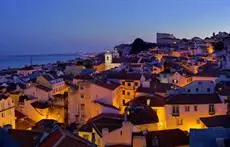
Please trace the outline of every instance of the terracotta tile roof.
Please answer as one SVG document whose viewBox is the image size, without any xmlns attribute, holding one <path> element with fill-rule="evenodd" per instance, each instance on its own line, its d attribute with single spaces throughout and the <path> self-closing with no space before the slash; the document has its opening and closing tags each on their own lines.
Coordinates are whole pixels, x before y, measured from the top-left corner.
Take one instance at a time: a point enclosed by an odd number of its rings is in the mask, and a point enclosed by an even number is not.
<svg viewBox="0 0 230 147">
<path fill-rule="evenodd" d="M 130 121 L 132 124 L 137 125 L 148 124 L 153 123 L 157 123 L 158 121 L 158 117 L 156 113 L 151 107 L 141 106 L 134 106 L 128 109 L 129 113 L 127 116 L 129 122 Z"/>
<path fill-rule="evenodd" d="M 40 147 L 50 147 L 55 145 L 57 147 L 88 147 L 92 147 L 93 145 L 93 144 L 83 138 L 82 138 L 79 136 L 75 136 L 75 135 L 63 130 L 57 129 L 57 130 L 53 132 L 41 143 Z"/>
<path fill-rule="evenodd" d="M 139 87 L 137 90 L 137 92 L 148 93 L 152 93 L 150 94 L 157 93 L 167 93 L 168 90 L 172 89 L 172 87 L 178 87 L 172 84 L 164 83 L 160 83 L 154 82 L 153 84 L 153 81 L 150 85 L 150 87 Z"/>
<path fill-rule="evenodd" d="M 31 70 L 34 70 L 33 66 L 25 66 L 25 67 L 18 69 L 21 70 L 29 70 L 27 71 Z"/>
<path fill-rule="evenodd" d="M 217 94 L 178 94 L 176 95 L 171 95 L 167 97 L 166 103 L 169 104 L 211 104 L 222 103 L 221 100 Z"/>
<path fill-rule="evenodd" d="M 131 104 L 132 105 L 136 105 L 140 104 L 143 105 L 147 105 L 147 101 L 150 100 L 150 105 L 148 106 L 153 107 L 160 107 L 164 106 L 165 102 L 165 99 L 162 97 L 158 95 L 154 95 L 150 96 L 140 96 L 135 98 L 127 103 L 127 105 Z"/>
<path fill-rule="evenodd" d="M 12 129 L 8 130 L 9 135 L 14 139 L 12 140 L 15 140 L 18 145 L 24 147 L 28 146 L 29 147 L 36 146 L 36 144 L 41 136 L 42 134 L 41 132 L 37 132 L 29 130 L 19 130 Z"/>
<path fill-rule="evenodd" d="M 0 100 L 5 99 L 6 99 L 8 98 L 9 97 L 3 94 L 0 94 Z"/>
<path fill-rule="evenodd" d="M 41 102 L 37 101 L 30 104 L 35 108 L 44 109 L 45 109 L 49 107 L 49 104 L 46 102 Z"/>
<path fill-rule="evenodd" d="M 110 90 L 114 90 L 120 86 L 119 84 L 109 83 L 110 84 L 106 83 L 96 82 L 95 84 L 102 87 Z"/>
<path fill-rule="evenodd" d="M 96 101 L 93 102 L 101 105 L 105 107 L 111 108 L 117 110 L 121 110 L 116 107 L 112 105 L 108 104 L 98 101 L 94 100 Z"/>
<path fill-rule="evenodd" d="M 132 145 L 126 145 L 120 144 L 116 144 L 114 145 L 105 145 L 105 147 L 132 147 Z"/>
<path fill-rule="evenodd" d="M 49 88 L 41 85 L 36 85 L 36 88 L 38 88 L 44 91 L 49 92 L 53 90 Z"/>
<path fill-rule="evenodd" d="M 87 123 L 82 126 L 79 130 L 81 131 L 88 132 L 92 132 L 93 127 L 96 131 L 97 131 L 98 135 L 102 136 L 102 129 L 104 128 L 108 128 L 110 132 L 116 129 L 121 128 L 122 124 L 122 123 L 124 120 L 124 119 L 123 115 L 119 114 L 105 113 L 103 113 L 87 121 Z"/>
<path fill-rule="evenodd" d="M 208 127 L 217 127 L 230 128 L 230 115 L 218 115 L 217 116 L 207 117 L 203 117 L 199 119 Z"/>
<path fill-rule="evenodd" d="M 173 147 L 178 146 L 189 145 L 189 139 L 188 134 L 179 129 L 173 129 L 171 130 L 166 130 L 156 131 L 148 132 L 146 136 L 146 139 L 147 147 L 149 147 L 153 146 L 153 139 L 159 140 L 158 141 L 159 147 Z"/>
<path fill-rule="evenodd" d="M 57 130 L 51 134 L 44 140 L 40 146 L 41 147 L 49 147 L 53 146 L 61 139 L 62 135 L 62 133 L 58 130 Z"/>
</svg>

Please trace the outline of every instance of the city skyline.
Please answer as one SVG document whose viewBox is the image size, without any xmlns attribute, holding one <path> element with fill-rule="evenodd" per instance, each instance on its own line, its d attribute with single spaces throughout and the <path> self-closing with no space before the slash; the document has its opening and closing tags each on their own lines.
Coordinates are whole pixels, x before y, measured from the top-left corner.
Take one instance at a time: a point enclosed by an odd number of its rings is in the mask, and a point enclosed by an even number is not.
<svg viewBox="0 0 230 147">
<path fill-rule="evenodd" d="M 120 43 L 130 43 L 136 38 L 141 38 L 149 42 L 155 42 L 155 36 L 156 32 L 161 32 L 172 33 L 179 38 L 190 38 L 195 36 L 202 37 L 211 36 L 213 32 L 226 31 L 230 30 L 229 26 L 230 22 L 227 15 L 230 11 L 228 8 L 230 2 L 226 0 L 220 1 L 211 0 L 197 1 L 183 1 L 179 0 L 175 1 L 164 0 L 160 2 L 155 2 L 148 0 L 144 2 L 136 0 L 132 1 L 108 1 L 104 0 L 96 1 L 79 1 L 71 0 L 66 2 L 60 0 L 56 1 L 52 0 L 48 2 L 44 0 L 32 2 L 28 0 L 17 1 L 15 0 L 2 0 L 0 3 L 0 21 L 5 23 L 0 23 L 0 46 L 2 53 L 7 55 L 14 54 L 31 54 L 54 53 L 74 53 L 80 51 L 102 51 L 108 48 L 111 48 Z"/>
</svg>

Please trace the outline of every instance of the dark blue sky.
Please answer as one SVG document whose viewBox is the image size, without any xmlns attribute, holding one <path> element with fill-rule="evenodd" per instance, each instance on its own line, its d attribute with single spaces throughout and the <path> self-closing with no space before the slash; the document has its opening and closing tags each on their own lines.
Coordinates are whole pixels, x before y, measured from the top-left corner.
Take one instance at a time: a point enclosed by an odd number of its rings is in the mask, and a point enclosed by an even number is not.
<svg viewBox="0 0 230 147">
<path fill-rule="evenodd" d="M 199 36 L 201 37 L 210 36 L 212 32 L 225 31 L 230 31 L 230 0 L 0 0 L 0 49 L 2 54 L 27 54 L 50 53 L 65 53 L 81 51 L 101 51 L 120 43 L 131 43 L 135 37 L 140 37 L 147 41 L 155 42 L 155 32 L 168 32 L 173 33 L 180 38 L 185 37 Z"/>
</svg>

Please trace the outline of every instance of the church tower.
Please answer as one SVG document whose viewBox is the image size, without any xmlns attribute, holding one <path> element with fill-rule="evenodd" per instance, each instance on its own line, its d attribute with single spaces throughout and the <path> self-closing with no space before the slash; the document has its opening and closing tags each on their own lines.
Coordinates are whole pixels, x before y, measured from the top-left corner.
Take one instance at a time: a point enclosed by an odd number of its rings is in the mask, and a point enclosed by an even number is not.
<svg viewBox="0 0 230 147">
<path fill-rule="evenodd" d="M 108 51 L 106 51 L 105 56 L 105 64 L 110 65 L 108 64 L 112 64 L 112 54 Z"/>
</svg>

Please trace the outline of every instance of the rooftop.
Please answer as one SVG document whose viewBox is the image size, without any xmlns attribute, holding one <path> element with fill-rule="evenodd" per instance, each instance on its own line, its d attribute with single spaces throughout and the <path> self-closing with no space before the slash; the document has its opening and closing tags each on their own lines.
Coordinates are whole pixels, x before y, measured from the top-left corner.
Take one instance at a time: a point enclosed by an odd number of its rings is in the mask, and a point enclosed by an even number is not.
<svg viewBox="0 0 230 147">
<path fill-rule="evenodd" d="M 167 97 L 166 103 L 169 104 L 211 104 L 222 103 L 220 97 L 216 94 L 178 94 L 176 95 L 171 95 Z"/>
</svg>

